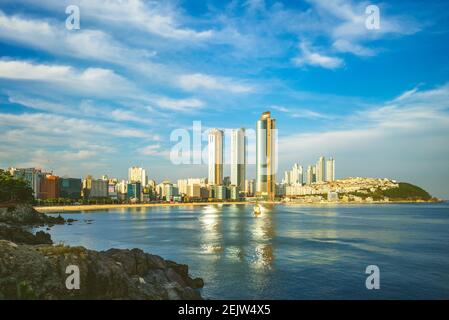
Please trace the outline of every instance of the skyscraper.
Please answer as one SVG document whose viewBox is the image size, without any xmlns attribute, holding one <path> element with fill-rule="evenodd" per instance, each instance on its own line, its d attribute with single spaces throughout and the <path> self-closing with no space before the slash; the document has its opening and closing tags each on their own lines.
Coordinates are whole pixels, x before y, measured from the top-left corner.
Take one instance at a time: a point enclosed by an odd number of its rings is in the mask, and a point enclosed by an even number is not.
<svg viewBox="0 0 449 320">
<path fill-rule="evenodd" d="M 241 128 L 242 129 L 233 129 L 231 133 L 231 184 L 237 186 L 239 191 L 243 192 L 245 187 L 246 165 L 246 142 L 245 129 Z"/>
<path fill-rule="evenodd" d="M 326 163 L 326 181 L 331 182 L 335 180 L 335 161 L 332 157 L 328 159 Z"/>
<path fill-rule="evenodd" d="M 316 165 L 316 182 L 324 182 L 325 180 L 325 160 L 324 156 L 321 156 L 318 161 Z"/>
<path fill-rule="evenodd" d="M 297 163 L 295 163 L 291 171 L 290 172 L 290 184 L 296 185 L 304 183 L 303 182 L 303 168 Z"/>
<path fill-rule="evenodd" d="M 146 186 L 148 181 L 148 177 L 146 174 L 146 170 L 140 167 L 134 166 L 128 169 L 128 182 L 130 183 L 134 183 L 138 182 L 141 183 L 141 186 L 144 187 Z"/>
<path fill-rule="evenodd" d="M 256 132 L 256 192 L 257 196 L 265 197 L 270 200 L 274 200 L 275 194 L 277 163 L 276 154 L 277 156 L 277 138 L 275 128 L 276 130 L 276 120 L 271 118 L 270 112 L 264 112 L 261 117 L 261 119 L 257 121 Z"/>
<path fill-rule="evenodd" d="M 313 174 L 313 167 L 315 166 L 311 166 L 309 165 L 307 169 L 306 184 L 309 185 L 313 183 L 314 181 L 312 180 L 314 180 L 313 176 L 314 172 Z"/>
<path fill-rule="evenodd" d="M 222 185 L 223 181 L 223 138 L 224 134 L 222 130 L 217 129 L 213 129 L 209 131 L 208 138 L 208 158 L 209 162 L 208 166 L 209 168 L 208 185 Z"/>
</svg>

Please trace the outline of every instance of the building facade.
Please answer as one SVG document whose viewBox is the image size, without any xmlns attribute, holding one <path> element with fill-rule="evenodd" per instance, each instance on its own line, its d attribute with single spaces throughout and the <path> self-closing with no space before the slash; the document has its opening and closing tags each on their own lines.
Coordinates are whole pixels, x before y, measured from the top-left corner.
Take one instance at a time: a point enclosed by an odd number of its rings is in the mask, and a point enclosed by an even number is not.
<svg viewBox="0 0 449 320">
<path fill-rule="evenodd" d="M 59 198 L 59 177 L 52 175 L 45 175 L 41 180 L 39 196 L 39 199 L 45 200 L 50 199 L 55 199 Z"/>
<path fill-rule="evenodd" d="M 331 182 L 335 181 L 335 161 L 332 157 L 328 159 L 326 163 L 326 180 L 327 182 Z"/>
<path fill-rule="evenodd" d="M 59 178 L 59 189 L 60 197 L 68 199 L 77 200 L 81 199 L 82 181 L 81 179 L 75 178 L 66 178 L 62 177 L 64 178 Z"/>
<path fill-rule="evenodd" d="M 325 180 L 325 160 L 324 156 L 321 156 L 317 162 L 316 165 L 316 182 L 324 182 Z"/>
<path fill-rule="evenodd" d="M 247 142 L 245 133 L 245 129 L 241 128 L 242 129 L 233 129 L 231 133 L 231 185 L 237 186 L 240 191 L 243 191 L 245 186 L 246 168 L 246 146 Z"/>
<path fill-rule="evenodd" d="M 209 185 L 223 185 L 223 145 L 224 134 L 222 130 L 217 129 L 213 129 L 209 131 L 208 138 L 208 171 L 209 169 L 208 181 Z"/>
<path fill-rule="evenodd" d="M 134 166 L 128 169 L 128 181 L 129 183 L 133 183 L 137 182 L 141 183 L 141 186 L 146 186 L 148 182 L 148 177 L 145 169 L 144 169 L 140 167 Z"/>
<path fill-rule="evenodd" d="M 270 112 L 264 112 L 261 117 L 261 119 L 257 121 L 256 130 L 256 195 L 259 197 L 263 197 L 269 200 L 274 200 L 276 189 L 275 187 L 276 183 L 277 161 L 277 143 L 276 124 L 276 120 L 271 118 Z"/>
</svg>

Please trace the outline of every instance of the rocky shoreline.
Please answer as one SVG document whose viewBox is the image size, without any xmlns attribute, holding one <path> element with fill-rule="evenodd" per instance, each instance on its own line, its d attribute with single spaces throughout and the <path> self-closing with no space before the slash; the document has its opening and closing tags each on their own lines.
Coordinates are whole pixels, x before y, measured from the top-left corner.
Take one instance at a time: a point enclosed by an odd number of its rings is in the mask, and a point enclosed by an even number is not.
<svg viewBox="0 0 449 320">
<path fill-rule="evenodd" d="M 49 217 L 36 211 L 30 206 L 23 205 L 12 209 L 0 208 L 0 299 L 150 299 L 154 300 L 177 299 L 202 299 L 198 289 L 203 287 L 203 282 L 201 278 L 192 279 L 188 273 L 188 265 L 179 264 L 145 252 L 139 249 L 112 249 L 102 252 L 87 249 L 83 247 L 72 247 L 61 245 L 54 245 L 49 234 L 42 231 L 32 234 L 29 229 L 36 226 L 59 224 L 68 222 L 61 217 Z M 67 288 L 66 283 L 68 276 L 67 267 L 76 266 L 79 271 L 79 289 Z"/>
</svg>

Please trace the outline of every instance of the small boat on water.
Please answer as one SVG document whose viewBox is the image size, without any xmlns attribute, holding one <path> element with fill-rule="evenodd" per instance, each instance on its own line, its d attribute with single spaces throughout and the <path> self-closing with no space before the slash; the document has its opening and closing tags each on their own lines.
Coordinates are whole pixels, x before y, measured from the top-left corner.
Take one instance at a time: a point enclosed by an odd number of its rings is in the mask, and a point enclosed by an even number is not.
<svg viewBox="0 0 449 320">
<path fill-rule="evenodd" d="M 261 214 L 261 208 L 259 204 L 255 204 L 253 208 L 253 212 L 255 216 L 256 214 L 256 216 L 260 214 Z"/>
</svg>

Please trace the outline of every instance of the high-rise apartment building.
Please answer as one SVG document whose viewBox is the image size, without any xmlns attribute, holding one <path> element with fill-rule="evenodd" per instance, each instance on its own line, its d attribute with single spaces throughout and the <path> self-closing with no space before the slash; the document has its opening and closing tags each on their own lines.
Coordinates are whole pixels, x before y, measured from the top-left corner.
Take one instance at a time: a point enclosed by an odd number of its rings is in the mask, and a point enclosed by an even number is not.
<svg viewBox="0 0 449 320">
<path fill-rule="evenodd" d="M 255 180 L 251 179 L 252 180 L 245 180 L 245 194 L 248 196 L 254 196 L 255 188 Z"/>
<path fill-rule="evenodd" d="M 317 162 L 316 165 L 316 182 L 324 182 L 325 180 L 325 160 L 324 156 L 321 156 Z"/>
<path fill-rule="evenodd" d="M 270 112 L 264 112 L 261 117 L 261 119 L 257 121 L 256 130 L 256 192 L 257 196 L 266 198 L 270 200 L 274 200 L 276 189 L 275 191 L 277 164 L 277 145 L 276 124 L 276 120 L 271 118 Z"/>
<path fill-rule="evenodd" d="M 213 129 L 209 131 L 208 138 L 208 161 L 209 159 L 208 168 L 209 168 L 208 183 L 210 185 L 223 185 L 223 140 L 224 134 L 222 130 L 217 129 Z"/>
<path fill-rule="evenodd" d="M 39 196 L 39 199 L 45 200 L 48 199 L 56 199 L 60 197 L 59 190 L 59 178 L 58 176 L 50 175 L 45 175 L 41 180 Z"/>
<path fill-rule="evenodd" d="M 82 180 L 78 178 L 71 178 L 61 177 L 63 178 L 59 178 L 59 189 L 60 197 L 70 199 L 77 200 L 81 198 Z"/>
<path fill-rule="evenodd" d="M 246 142 L 245 129 L 241 128 L 242 129 L 233 129 L 231 133 L 231 184 L 237 187 L 239 191 L 243 191 L 245 186 L 246 166 Z"/>
<path fill-rule="evenodd" d="M 332 157 L 328 159 L 326 163 L 326 181 L 331 182 L 335 180 L 335 161 Z"/>
<path fill-rule="evenodd" d="M 137 182 L 141 183 L 141 186 L 144 187 L 147 185 L 148 181 L 148 177 L 146 173 L 146 170 L 140 167 L 134 166 L 128 169 L 128 182 L 131 183 L 135 183 Z"/>
<path fill-rule="evenodd" d="M 313 183 L 314 181 L 314 167 L 316 166 L 311 166 L 309 165 L 307 169 L 306 180 L 306 184 L 309 185 Z"/>
</svg>

